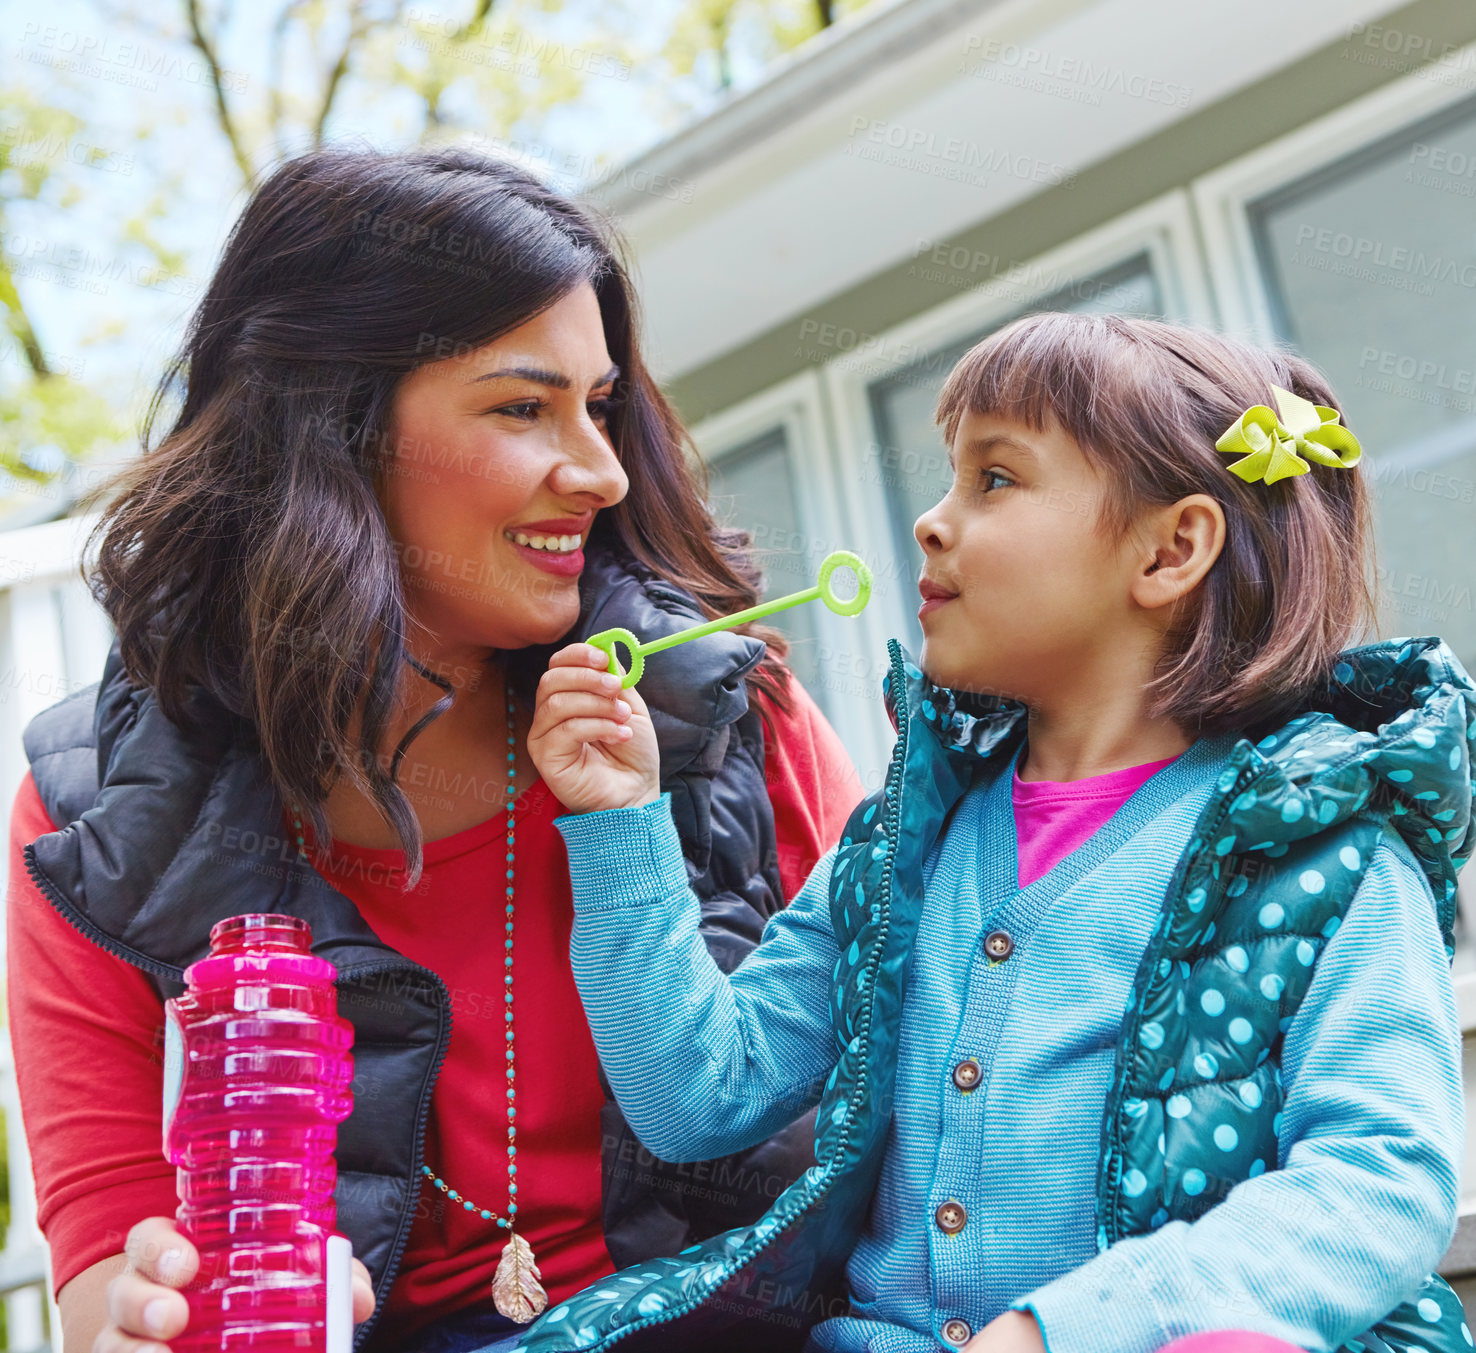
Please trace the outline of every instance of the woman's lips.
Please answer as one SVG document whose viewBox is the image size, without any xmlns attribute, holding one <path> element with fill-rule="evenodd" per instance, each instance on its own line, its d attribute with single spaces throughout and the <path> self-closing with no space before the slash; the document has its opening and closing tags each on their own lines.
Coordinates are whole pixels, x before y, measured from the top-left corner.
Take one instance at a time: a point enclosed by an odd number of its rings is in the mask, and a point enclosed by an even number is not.
<svg viewBox="0 0 1476 1353">
<path fill-rule="evenodd" d="M 581 572 L 585 562 L 582 548 L 563 553 L 553 553 L 545 549 L 522 545 L 509 539 L 510 546 L 530 563 L 547 573 L 562 577 L 576 577 Z"/>
<path fill-rule="evenodd" d="M 919 619 L 955 598 L 950 596 L 940 596 L 923 599 L 917 613 Z"/>
</svg>

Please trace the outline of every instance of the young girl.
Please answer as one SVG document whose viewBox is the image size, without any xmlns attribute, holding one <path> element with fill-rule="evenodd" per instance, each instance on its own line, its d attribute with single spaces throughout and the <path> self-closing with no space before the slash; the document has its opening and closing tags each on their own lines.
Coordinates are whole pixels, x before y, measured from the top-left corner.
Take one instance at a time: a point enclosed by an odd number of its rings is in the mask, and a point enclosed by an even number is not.
<svg viewBox="0 0 1476 1353">
<path fill-rule="evenodd" d="M 607 694 L 596 649 L 567 646 L 542 679 L 529 749 L 560 802 L 574 886 L 573 969 L 610 1084 L 637 1134 L 662 1158 L 697 1159 L 743 1147 L 818 1100 L 816 1163 L 756 1224 L 619 1274 L 545 1313 L 520 1348 L 783 1348 L 994 1353 L 1147 1353 L 1203 1331 L 1249 1331 L 1225 1346 L 1455 1353 L 1472 1343 L 1456 1295 L 1432 1273 L 1454 1234 L 1464 1122 L 1459 1032 L 1449 971 L 1457 869 L 1471 853 L 1476 688 L 1446 644 L 1429 637 L 1343 647 L 1374 619 L 1367 587 L 1368 511 L 1357 446 L 1321 377 L 1302 360 L 1158 322 L 1046 313 L 1009 325 L 964 356 L 939 401 L 955 482 L 914 527 L 923 550 L 921 671 L 893 641 L 884 695 L 898 735 L 889 775 L 738 970 L 724 976 L 705 953 L 640 693 Z"/>
</svg>

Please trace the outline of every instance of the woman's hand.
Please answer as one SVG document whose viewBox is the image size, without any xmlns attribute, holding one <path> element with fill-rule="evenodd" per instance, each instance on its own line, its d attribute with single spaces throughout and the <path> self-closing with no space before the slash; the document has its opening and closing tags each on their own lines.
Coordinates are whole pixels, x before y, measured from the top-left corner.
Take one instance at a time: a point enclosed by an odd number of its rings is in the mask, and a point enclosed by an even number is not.
<svg viewBox="0 0 1476 1353">
<path fill-rule="evenodd" d="M 189 1284 L 199 1272 L 199 1251 L 178 1229 L 174 1219 L 158 1216 L 144 1219 L 130 1229 L 125 1245 L 126 1269 L 109 1280 L 107 1288 L 107 1323 L 98 1334 L 91 1353 L 141 1353 L 167 1347 L 167 1341 L 183 1332 L 188 1322 L 188 1302 L 178 1289 Z M 369 1272 L 359 1259 L 353 1258 L 353 1323 L 363 1323 L 373 1311 L 375 1303 Z"/>
<path fill-rule="evenodd" d="M 556 652 L 539 684 L 533 724 L 528 737 L 528 750 L 542 778 L 569 812 L 576 813 L 643 805 L 659 799 L 659 749 L 648 711 L 634 687 L 621 691 L 620 678 L 607 672 L 608 656 L 590 644 L 574 643 Z"/>
<path fill-rule="evenodd" d="M 1046 1353 L 1046 1347 L 1037 1319 L 1028 1311 L 1009 1310 L 1003 1313 L 988 1324 L 964 1346 L 964 1353 Z"/>
</svg>

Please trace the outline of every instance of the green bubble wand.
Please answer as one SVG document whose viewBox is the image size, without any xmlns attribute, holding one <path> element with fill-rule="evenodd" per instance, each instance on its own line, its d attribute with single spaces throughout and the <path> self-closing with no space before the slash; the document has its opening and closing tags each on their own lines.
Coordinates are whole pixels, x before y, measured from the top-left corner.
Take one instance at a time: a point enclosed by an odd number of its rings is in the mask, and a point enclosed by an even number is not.
<svg viewBox="0 0 1476 1353">
<path fill-rule="evenodd" d="M 621 689 L 634 687 L 643 673 L 646 656 L 668 649 L 682 643 L 767 617 L 779 611 L 818 599 L 836 615 L 855 616 L 867 605 L 872 589 L 872 573 L 858 555 L 848 551 L 835 551 L 822 561 L 817 583 L 811 587 L 643 644 L 626 628 L 611 628 L 583 641 L 605 652 L 609 660 L 608 672 L 622 677 Z M 855 596 L 846 599 L 837 595 L 831 581 L 836 570 L 843 567 L 852 569 L 858 584 Z M 624 646 L 629 654 L 629 672 L 623 671 L 616 654 L 616 646 Z"/>
</svg>

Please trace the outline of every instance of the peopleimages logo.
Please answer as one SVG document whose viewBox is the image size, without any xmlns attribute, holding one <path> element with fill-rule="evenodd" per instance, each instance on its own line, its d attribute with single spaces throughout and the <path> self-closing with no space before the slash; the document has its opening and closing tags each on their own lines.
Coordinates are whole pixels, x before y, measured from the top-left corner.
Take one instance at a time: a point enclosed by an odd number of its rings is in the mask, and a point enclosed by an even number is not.
<svg viewBox="0 0 1476 1353">
<path fill-rule="evenodd" d="M 104 294 L 112 282 L 123 281 L 135 286 L 183 296 L 198 294 L 200 283 L 186 276 L 172 274 L 163 265 L 101 254 L 94 250 L 50 237 L 13 232 L 2 237 L 4 250 L 14 261 L 14 276 L 40 277 L 61 285 L 80 286 L 95 294 Z"/>
<path fill-rule="evenodd" d="M 511 27 L 488 34 L 467 32 L 464 18 L 412 6 L 405 12 L 404 20 L 422 25 L 434 43 L 421 36 L 409 40 L 407 45 L 421 51 L 434 51 L 471 64 L 486 64 L 536 77 L 542 75 L 547 66 L 561 66 L 580 73 L 623 81 L 630 79 L 631 66 L 604 49 L 565 45 L 552 38 L 531 33 L 521 26 Z"/>
<path fill-rule="evenodd" d="M 1126 70 L 1074 55 L 1062 55 L 1036 47 L 973 35 L 966 39 L 961 73 L 1054 95 L 1092 106 L 1099 106 L 1105 93 L 1183 108 L 1192 100 L 1193 88 L 1173 81 Z"/>
<path fill-rule="evenodd" d="M 1476 197 L 1476 153 L 1469 153 L 1463 150 L 1417 142 L 1411 148 L 1403 181 L 1453 195 Z"/>
<path fill-rule="evenodd" d="M 1437 388 L 1464 394 L 1476 393 L 1476 368 L 1458 367 L 1430 358 L 1405 354 L 1366 345 L 1362 351 L 1359 364 L 1361 370 L 1373 366 L 1378 373 L 1423 383 L 1432 382 Z"/>
<path fill-rule="evenodd" d="M 220 68 L 214 70 L 201 58 L 147 48 L 137 43 L 117 41 L 113 36 L 29 22 L 25 23 L 20 44 L 24 59 L 74 73 L 148 90 L 158 89 L 157 78 L 175 79 L 202 86 L 218 85 L 225 92 L 242 93 L 250 84 L 244 74 Z"/>
<path fill-rule="evenodd" d="M 63 161 L 86 168 L 121 174 L 132 174 L 135 158 L 99 144 L 54 132 L 36 134 L 19 122 L 0 127 L 0 144 L 10 151 L 10 166 L 29 164 L 50 164 Z"/>
<path fill-rule="evenodd" d="M 1076 172 L 1056 162 L 1043 160 L 1027 152 L 980 144 L 962 138 L 938 135 L 937 131 L 856 115 L 851 120 L 849 154 L 945 177 L 968 178 L 970 171 L 1002 172 L 1023 180 L 1060 185 L 1074 182 Z"/>
<path fill-rule="evenodd" d="M 1286 264 L 1339 275 L 1353 280 L 1423 296 L 1433 296 L 1436 283 L 1476 288 L 1476 262 L 1441 254 L 1430 254 L 1418 248 L 1304 223 L 1297 228 L 1295 247 L 1287 253 Z"/>
<path fill-rule="evenodd" d="M 1466 287 L 1476 287 L 1476 263 L 1437 254 L 1428 254 L 1423 250 L 1323 227 L 1304 224 L 1298 227 L 1296 241 L 1298 246 L 1308 245 L 1313 251 L 1410 274 L 1433 281 L 1454 282 Z"/>
</svg>

